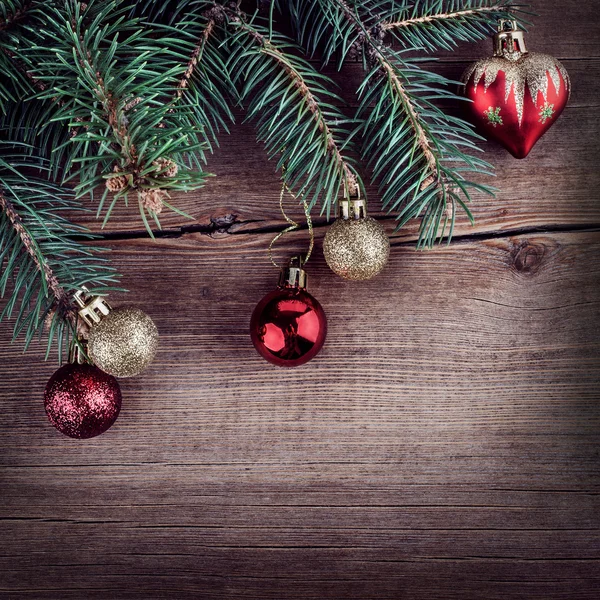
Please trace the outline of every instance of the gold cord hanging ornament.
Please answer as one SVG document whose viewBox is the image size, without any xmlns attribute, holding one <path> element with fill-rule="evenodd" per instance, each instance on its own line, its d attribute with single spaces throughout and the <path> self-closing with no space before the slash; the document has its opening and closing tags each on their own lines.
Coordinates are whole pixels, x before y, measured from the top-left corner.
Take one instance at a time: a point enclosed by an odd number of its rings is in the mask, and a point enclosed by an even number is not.
<svg viewBox="0 0 600 600">
<path fill-rule="evenodd" d="M 310 361 L 321 349 L 325 341 L 327 330 L 327 322 L 325 314 L 319 302 L 306 291 L 307 278 L 303 266 L 310 258 L 314 245 L 314 234 L 309 207 L 306 201 L 302 198 L 310 239 L 309 248 L 305 256 L 299 255 L 292 257 L 286 267 L 280 267 L 273 258 L 272 251 L 274 244 L 284 235 L 299 228 L 299 224 L 288 217 L 284 209 L 284 197 L 286 192 L 295 197 L 287 185 L 283 183 L 280 198 L 280 208 L 283 216 L 289 226 L 275 236 L 269 246 L 269 257 L 273 265 L 281 269 L 278 286 L 276 290 L 266 295 L 257 305 L 252 315 L 250 326 L 251 339 L 258 353 L 270 363 L 283 367 L 295 367 Z"/>
<path fill-rule="evenodd" d="M 277 268 L 284 268 L 277 264 L 273 258 L 273 248 L 276 242 L 283 236 L 288 233 L 298 229 L 300 225 L 291 219 L 286 213 L 284 207 L 284 198 L 286 191 L 294 200 L 298 200 L 284 181 L 281 189 L 279 202 L 280 210 L 284 218 L 289 224 L 289 226 L 277 234 L 271 242 L 268 249 L 270 262 Z M 310 215 L 310 209 L 305 199 L 301 198 L 307 223 L 310 238 L 308 251 L 304 258 L 300 260 L 300 268 L 310 259 L 314 246 L 314 234 L 311 216 Z"/>
</svg>

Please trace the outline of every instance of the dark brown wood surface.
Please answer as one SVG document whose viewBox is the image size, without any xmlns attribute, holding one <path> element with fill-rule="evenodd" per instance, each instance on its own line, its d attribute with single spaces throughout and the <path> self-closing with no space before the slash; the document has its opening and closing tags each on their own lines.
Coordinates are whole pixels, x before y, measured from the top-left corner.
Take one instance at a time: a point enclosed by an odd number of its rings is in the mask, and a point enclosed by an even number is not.
<svg viewBox="0 0 600 600">
<path fill-rule="evenodd" d="M 151 243 L 130 213 L 118 211 L 106 240 L 130 294 L 112 298 L 114 304 L 138 305 L 154 317 L 162 336 L 157 360 L 143 377 L 123 381 L 124 406 L 118 421 L 106 435 L 84 442 L 64 438 L 47 423 L 42 404 L 43 387 L 57 365 L 44 362 L 41 344 L 22 355 L 20 343 L 11 344 L 7 325 L 0 329 L 0 593 L 2 599 L 182 599 L 595 600 L 600 597 L 600 141 L 600 27 L 593 2 L 535 3 L 537 25 L 528 35 L 529 48 L 558 55 L 570 72 L 575 90 L 568 109 L 525 161 L 517 161 L 490 143 L 484 146 L 497 169 L 498 198 L 476 198 L 474 228 L 462 219 L 453 245 L 425 253 L 414 251 L 415 224 L 394 235 L 390 267 L 372 282 L 353 284 L 334 278 L 319 251 L 326 224 L 318 219 L 316 256 L 309 264 L 311 292 L 324 304 L 330 322 L 326 348 L 311 364 L 286 372 L 266 364 L 253 350 L 246 330 L 256 301 L 273 288 L 277 274 L 267 261 L 266 248 L 278 226 L 278 177 L 247 124 L 224 137 L 208 168 L 218 175 L 203 191 L 178 202 L 197 219 L 165 218 L 167 235 Z M 488 43 L 444 55 L 438 69 L 456 78 L 469 60 L 489 53 Z M 292 233 L 277 251 L 281 257 L 306 245 L 306 233 Z M 351 68 L 340 80 L 347 97 L 360 74 Z"/>
</svg>

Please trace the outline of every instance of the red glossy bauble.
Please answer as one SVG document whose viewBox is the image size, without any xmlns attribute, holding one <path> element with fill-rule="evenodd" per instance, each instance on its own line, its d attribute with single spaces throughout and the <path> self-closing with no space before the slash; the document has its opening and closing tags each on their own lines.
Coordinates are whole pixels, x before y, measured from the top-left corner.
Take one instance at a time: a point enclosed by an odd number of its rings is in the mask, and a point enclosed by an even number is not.
<svg viewBox="0 0 600 600">
<path fill-rule="evenodd" d="M 325 341 L 327 330 L 327 320 L 322 307 L 315 298 L 302 288 L 286 287 L 275 290 L 263 298 L 256 307 L 251 318 L 250 330 L 252 342 L 260 355 L 273 364 L 284 367 L 296 367 L 309 361 L 320 351 Z"/>
<path fill-rule="evenodd" d="M 511 30 L 501 32 L 494 37 L 495 56 L 481 60 L 471 66 L 463 76 L 466 97 L 473 101 L 467 105 L 468 118 L 485 137 L 493 139 L 500 143 L 516 158 L 525 158 L 539 139 L 554 123 L 566 106 L 570 93 L 570 81 L 567 73 L 561 63 L 549 55 L 527 52 L 521 31 L 514 24 Z"/>
<path fill-rule="evenodd" d="M 89 364 L 68 364 L 56 370 L 46 386 L 44 402 L 47 415 L 51 423 L 62 433 L 70 437 L 84 439 L 99 435 L 111 427 L 118 417 L 121 406 L 121 393 L 119 385 L 114 377 Z"/>
</svg>

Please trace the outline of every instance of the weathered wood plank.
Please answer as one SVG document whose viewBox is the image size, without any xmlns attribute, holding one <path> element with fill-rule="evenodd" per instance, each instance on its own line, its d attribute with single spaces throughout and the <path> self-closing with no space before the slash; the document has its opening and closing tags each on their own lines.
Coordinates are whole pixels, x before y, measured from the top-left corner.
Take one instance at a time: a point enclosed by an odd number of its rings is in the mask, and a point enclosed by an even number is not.
<svg viewBox="0 0 600 600">
<path fill-rule="evenodd" d="M 335 278 L 324 264 L 319 247 L 325 228 L 317 218 L 317 252 L 309 264 L 310 290 L 324 305 L 331 323 L 326 347 L 315 361 L 296 371 L 281 371 L 263 362 L 253 350 L 246 331 L 253 306 L 274 285 L 276 274 L 265 257 L 271 229 L 279 227 L 277 176 L 247 124 L 226 136 L 208 168 L 218 174 L 201 193 L 177 200 L 202 231 L 180 235 L 181 219 L 168 217 L 163 221 L 177 238 L 112 240 L 113 258 L 132 294 L 112 301 L 140 305 L 154 317 L 162 334 L 158 360 L 143 377 L 122 381 L 124 404 L 120 419 L 106 435 L 83 443 L 64 438 L 47 424 L 42 405 L 42 390 L 55 365 L 41 362 L 41 344 L 23 356 L 3 323 L 0 337 L 0 598 L 44 600 L 117 599 L 406 600 L 597 600 L 600 583 L 600 351 L 600 232 L 562 230 L 598 228 L 598 78 L 600 74 L 599 20 L 594 3 L 551 3 L 533 6 L 540 15 L 527 39 L 531 50 L 551 53 L 565 61 L 575 87 L 569 108 L 526 161 L 516 161 L 490 144 L 484 146 L 498 171 L 498 199 L 476 198 L 476 227 L 459 222 L 457 235 L 480 234 L 427 254 L 414 252 L 415 224 L 393 237 L 392 264 L 375 281 L 352 285 Z M 489 53 L 488 42 L 441 54 L 440 72 L 456 78 L 468 61 Z M 134 211 L 119 211 L 108 230 L 126 235 L 141 230 Z M 276 251 L 281 258 L 306 247 L 306 232 L 292 234 Z M 336 78 L 350 101 L 359 72 L 355 65 Z M 379 196 L 370 189 L 372 209 Z"/>
<path fill-rule="evenodd" d="M 481 599 L 510 598 L 595 599 L 600 555 L 599 380 L 600 234 L 584 232 L 519 236 L 459 243 L 426 254 L 405 245 L 394 246 L 391 266 L 375 281 L 351 285 L 331 276 L 318 251 L 310 266 L 310 288 L 329 312 L 330 330 L 326 348 L 309 366 L 293 371 L 276 370 L 254 354 L 246 331 L 252 307 L 273 284 L 276 274 L 264 255 L 270 236 L 253 234 L 215 235 L 189 234 L 177 239 L 115 241 L 113 256 L 133 293 L 125 301 L 143 306 L 156 319 L 163 340 L 156 363 L 142 378 L 122 381 L 125 403 L 118 423 L 105 435 L 84 443 L 63 438 L 46 423 L 41 400 L 42 388 L 54 365 L 40 363 L 34 352 L 22 357 L 6 344 L 7 329 L 0 332 L 2 506 L 0 510 L 0 587 L 11 598 L 75 598 L 84 591 L 91 598 L 366 598 Z M 282 256 L 305 245 L 305 234 L 292 234 L 277 252 Z"/>
<path fill-rule="evenodd" d="M 390 559 L 386 557 L 365 562 L 352 549 L 345 552 L 312 550 L 301 557 L 293 550 L 275 553 L 282 558 L 274 561 L 272 552 L 231 548 L 211 553 L 201 562 L 182 555 L 132 555 L 125 568 L 134 569 L 142 558 L 150 563 L 136 578 L 134 586 L 128 583 L 128 573 L 113 572 L 114 563 L 93 564 L 86 568 L 98 584 L 65 591 L 62 582 L 72 577 L 72 566 L 54 567 L 37 572 L 40 583 L 20 593 L 16 590 L 10 598 L 85 598 L 197 598 L 200 592 L 203 599 L 240 598 L 282 599 L 351 599 L 378 598 L 393 600 L 408 598 L 425 599 L 437 598 L 443 592 L 445 598 L 456 600 L 480 600 L 483 587 L 486 599 L 501 600 L 508 598 L 563 600 L 578 598 L 596 600 L 595 591 L 586 584 L 587 580 L 597 582 L 594 562 L 584 561 L 576 563 L 557 561 L 550 566 L 542 561 L 484 561 L 489 574 L 482 574 L 479 568 L 480 559 L 453 561 L 416 559 L 407 561 Z M 329 571 L 304 578 L 307 564 L 330 565 Z M 346 576 L 344 571 L 360 574 L 367 571 L 367 577 L 360 579 Z M 223 576 L 217 574 L 220 566 L 229 575 Z M 273 577 L 265 577 L 264 572 L 281 573 Z M 377 576 L 370 574 L 368 569 L 378 568 Z M 177 575 L 164 576 L 165 568 Z M 252 574 L 246 575 L 248 564 Z"/>
</svg>

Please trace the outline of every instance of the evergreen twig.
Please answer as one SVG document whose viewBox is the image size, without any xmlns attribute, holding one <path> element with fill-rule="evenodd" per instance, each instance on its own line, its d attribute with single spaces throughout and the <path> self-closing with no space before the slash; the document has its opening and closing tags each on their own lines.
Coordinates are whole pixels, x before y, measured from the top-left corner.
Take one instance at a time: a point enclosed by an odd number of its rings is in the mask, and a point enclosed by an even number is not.
<svg viewBox="0 0 600 600">
<path fill-rule="evenodd" d="M 481 36 L 484 30 L 490 33 L 496 27 L 496 17 L 510 14 L 504 7 L 502 12 L 484 10 L 475 14 L 476 22 L 469 21 L 472 15 L 454 15 L 458 11 L 441 9 L 461 5 L 465 10 L 490 5 L 486 0 L 466 0 L 462 3 L 440 0 L 416 3 L 410 7 L 380 0 L 292 0 L 298 37 L 307 44 L 310 52 L 315 52 L 321 48 L 326 61 L 338 53 L 340 64 L 360 50 L 367 74 L 358 91 L 361 101 L 355 119 L 361 124 L 362 154 L 381 184 L 383 206 L 397 214 L 399 228 L 411 219 L 421 217 L 418 247 L 430 247 L 447 233 L 450 240 L 456 216 L 456 207 L 461 206 L 472 221 L 472 216 L 467 206 L 471 189 L 493 194 L 493 189 L 466 179 L 465 173 L 489 174 L 493 168 L 484 161 L 468 154 L 464 150 L 478 151 L 474 141 L 478 139 L 471 125 L 442 111 L 434 101 L 440 99 L 460 100 L 449 89 L 450 81 L 421 67 L 415 59 L 411 59 L 383 42 L 387 24 L 444 14 L 453 27 Z M 428 39 L 433 45 L 439 38 L 450 39 L 449 31 L 429 33 L 430 22 L 425 19 L 400 30 L 417 30 L 422 41 Z M 423 47 L 422 43 L 410 38 L 416 44 L 410 47 Z"/>
<path fill-rule="evenodd" d="M 298 49 L 284 36 L 252 22 L 246 22 L 237 13 L 229 18 L 238 31 L 235 41 L 239 44 L 239 54 L 233 54 L 230 70 L 237 70 L 243 78 L 242 99 L 250 99 L 249 116 L 258 118 L 259 137 L 266 142 L 270 157 L 278 157 L 278 167 L 282 172 L 282 177 L 298 196 L 305 196 L 311 207 L 320 201 L 322 210 L 329 214 L 341 190 L 345 197 L 357 195 L 363 184 L 346 151 L 352 148 L 352 135 L 345 125 L 354 125 L 333 103 L 339 104 L 343 101 L 329 90 L 334 84 L 330 79 L 314 70 L 313 66 L 291 53 Z"/>
<path fill-rule="evenodd" d="M 222 26 L 226 17 L 223 9 L 208 0 L 179 0 L 169 23 L 155 25 L 163 42 L 168 45 L 168 53 L 174 57 L 181 66 L 182 71 L 172 97 L 169 114 L 173 113 L 178 104 L 187 111 L 181 115 L 188 128 L 197 132 L 205 147 L 212 152 L 213 144 L 218 145 L 217 135 L 220 130 L 229 131 L 227 123 L 235 121 L 226 96 L 235 94 L 226 63 L 228 46 L 223 39 L 225 33 Z M 203 153 L 200 158 L 205 161 Z"/>
<path fill-rule="evenodd" d="M 381 25 L 382 31 L 391 34 L 404 46 L 410 48 L 421 48 L 428 51 L 439 49 L 452 50 L 462 41 L 477 41 L 487 37 L 500 19 L 515 19 L 525 23 L 522 17 L 524 13 L 523 8 L 506 0 L 461 0 L 433 0 L 429 2 L 417 2 L 411 6 L 405 8 L 399 13 L 397 18 L 387 18 Z"/>
<path fill-rule="evenodd" d="M 39 246 L 24 225 L 20 216 L 16 210 L 14 204 L 5 195 L 0 188 L 0 210 L 5 214 L 14 230 L 19 237 L 24 248 L 34 263 L 36 268 L 42 275 L 42 281 L 48 292 L 54 296 L 55 303 L 64 316 L 74 325 L 76 324 L 76 311 L 73 304 L 70 302 L 68 294 L 60 284 L 55 274 L 40 250 Z"/>
<path fill-rule="evenodd" d="M 116 273 L 106 260 L 97 256 L 103 249 L 85 244 L 94 238 L 88 230 L 69 221 L 62 213 L 82 210 L 71 190 L 59 187 L 35 175 L 47 170 L 46 162 L 32 157 L 29 149 L 19 145 L 2 143 L 0 161 L 0 296 L 10 295 L 0 319 L 14 317 L 13 334 L 15 338 L 23 333 L 26 349 L 37 334 L 42 335 L 46 329 L 48 336 L 47 357 L 55 341 L 61 358 L 72 339 L 82 332 L 72 294 L 86 285 L 93 291 L 109 289 L 116 280 Z"/>
<path fill-rule="evenodd" d="M 201 34 L 198 42 L 195 46 L 184 73 L 178 82 L 174 97 L 174 100 L 180 100 L 186 89 L 190 84 L 191 78 L 198 64 L 201 60 L 204 49 L 215 28 L 216 24 L 215 18 L 210 18 L 207 22 Z"/>
</svg>

